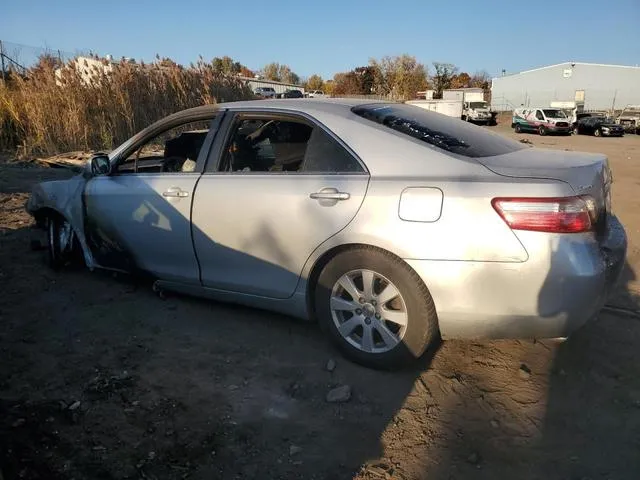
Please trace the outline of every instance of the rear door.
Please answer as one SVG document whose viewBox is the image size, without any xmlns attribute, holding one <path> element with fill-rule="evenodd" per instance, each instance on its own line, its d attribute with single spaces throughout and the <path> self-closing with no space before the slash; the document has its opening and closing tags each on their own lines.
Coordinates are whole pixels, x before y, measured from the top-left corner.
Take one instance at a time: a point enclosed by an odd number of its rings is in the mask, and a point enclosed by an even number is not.
<svg viewBox="0 0 640 480">
<path fill-rule="evenodd" d="M 210 158 L 210 164 L 198 183 L 192 211 L 194 244 L 201 268 L 202 285 L 218 289 L 276 298 L 289 298 L 294 292 L 304 265 L 313 251 L 322 243 L 345 227 L 355 216 L 365 196 L 369 178 L 364 166 L 342 142 L 310 118 L 298 115 L 264 112 L 237 112 L 229 121 L 229 132 L 218 150 L 218 159 Z"/>
</svg>

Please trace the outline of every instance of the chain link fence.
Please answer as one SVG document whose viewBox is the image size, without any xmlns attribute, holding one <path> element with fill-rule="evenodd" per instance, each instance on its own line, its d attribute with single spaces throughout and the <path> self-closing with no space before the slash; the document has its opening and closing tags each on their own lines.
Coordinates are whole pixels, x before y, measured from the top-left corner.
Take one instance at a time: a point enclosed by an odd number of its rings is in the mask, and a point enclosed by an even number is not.
<svg viewBox="0 0 640 480">
<path fill-rule="evenodd" d="M 0 40 L 0 66 L 3 77 L 11 72 L 15 72 L 24 75 L 28 69 L 37 65 L 40 59 L 44 56 L 56 59 L 60 64 L 64 64 L 79 56 L 86 56 L 92 53 L 87 50 L 76 50 L 72 52 L 48 47 L 39 47 L 16 43 Z"/>
</svg>

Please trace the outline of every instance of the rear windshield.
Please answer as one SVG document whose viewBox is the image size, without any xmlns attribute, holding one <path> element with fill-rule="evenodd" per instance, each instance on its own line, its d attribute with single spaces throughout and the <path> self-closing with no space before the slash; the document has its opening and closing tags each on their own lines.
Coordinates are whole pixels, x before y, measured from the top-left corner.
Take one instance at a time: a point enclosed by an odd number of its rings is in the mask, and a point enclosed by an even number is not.
<svg viewBox="0 0 640 480">
<path fill-rule="evenodd" d="M 374 104 L 358 106 L 353 108 L 353 113 L 411 137 L 449 152 L 468 157 L 482 157 L 495 156 L 510 153 L 525 148 L 522 144 L 488 131 L 485 128 L 468 124 L 460 119 L 429 111 L 419 107 L 405 104 Z"/>
</svg>

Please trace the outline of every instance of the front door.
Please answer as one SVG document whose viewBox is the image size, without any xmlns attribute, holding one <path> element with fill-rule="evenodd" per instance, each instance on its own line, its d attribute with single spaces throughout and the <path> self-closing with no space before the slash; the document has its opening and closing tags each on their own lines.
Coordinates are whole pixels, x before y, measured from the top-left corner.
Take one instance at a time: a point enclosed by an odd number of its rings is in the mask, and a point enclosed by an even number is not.
<svg viewBox="0 0 640 480">
<path fill-rule="evenodd" d="M 308 119 L 289 115 L 263 113 L 237 114 L 215 171 L 204 174 L 198 184 L 193 207 L 193 239 L 200 265 L 203 285 L 218 289 L 276 298 L 288 298 L 293 294 L 306 261 L 319 245 L 345 227 L 353 219 L 365 196 L 369 176 L 359 160 L 328 132 Z"/>
<path fill-rule="evenodd" d="M 209 119 L 172 125 L 170 129 L 143 139 L 120 159 L 116 159 L 112 174 L 91 179 L 85 189 L 86 226 L 87 236 L 97 263 L 103 267 L 129 271 L 142 270 L 162 279 L 195 283 L 199 283 L 199 266 L 194 252 L 191 234 L 191 209 L 195 187 L 202 171 L 206 152 L 201 152 L 203 143 L 214 133 Z"/>
</svg>

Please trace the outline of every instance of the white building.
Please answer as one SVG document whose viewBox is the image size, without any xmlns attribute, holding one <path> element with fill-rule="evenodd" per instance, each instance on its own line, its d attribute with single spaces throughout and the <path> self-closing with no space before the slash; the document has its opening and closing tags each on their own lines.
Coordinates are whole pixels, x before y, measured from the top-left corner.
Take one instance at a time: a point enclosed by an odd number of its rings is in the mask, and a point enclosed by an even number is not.
<svg viewBox="0 0 640 480">
<path fill-rule="evenodd" d="M 100 59 L 83 56 L 79 56 L 63 67 L 55 69 L 56 83 L 57 85 L 61 85 L 62 81 L 63 69 L 75 68 L 84 83 L 87 84 L 91 83 L 94 79 L 102 74 L 108 74 L 112 72 L 113 68 L 113 63 L 109 55 L 106 59 Z"/>
<path fill-rule="evenodd" d="M 245 77 L 239 76 L 240 79 L 244 80 L 252 91 L 254 91 L 259 87 L 269 87 L 273 88 L 277 94 L 283 93 L 287 90 L 299 90 L 304 94 L 306 90 L 302 86 L 293 84 L 280 82 L 269 80 L 257 78 Z"/>
<path fill-rule="evenodd" d="M 598 110 L 621 109 L 630 104 L 640 104 L 640 67 L 635 66 L 606 65 L 575 62 L 567 62 L 493 78 L 491 90 L 492 95 L 491 104 L 494 110 L 505 111 L 524 106 L 549 106 L 551 101 L 584 101 L 584 110 Z"/>
</svg>

